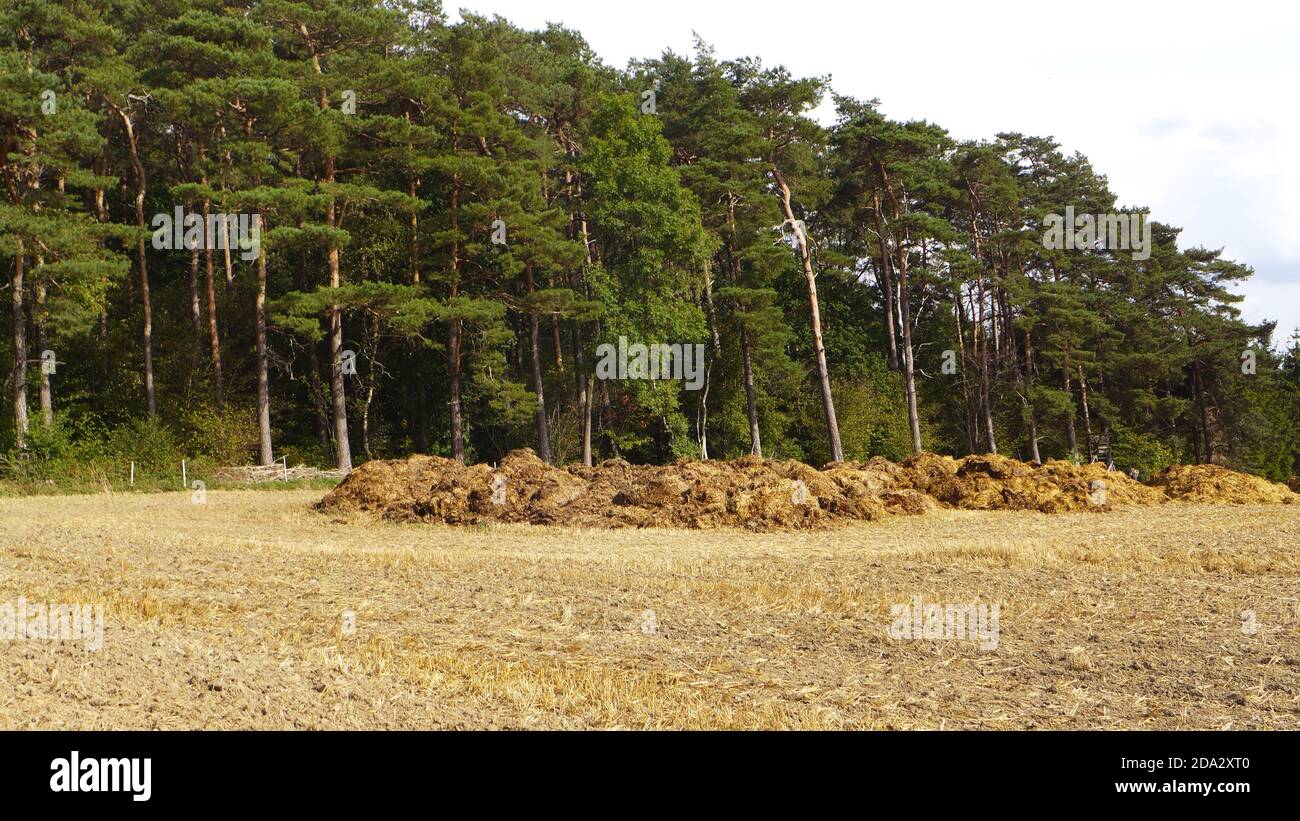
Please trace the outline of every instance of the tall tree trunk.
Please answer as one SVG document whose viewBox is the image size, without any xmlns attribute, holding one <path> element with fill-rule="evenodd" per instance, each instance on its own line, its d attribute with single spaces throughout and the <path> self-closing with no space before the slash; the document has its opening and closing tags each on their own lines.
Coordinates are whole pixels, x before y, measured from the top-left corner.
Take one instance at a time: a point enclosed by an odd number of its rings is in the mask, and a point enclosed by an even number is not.
<svg viewBox="0 0 1300 821">
<path fill-rule="evenodd" d="M 799 250 L 808 293 L 810 316 L 825 420 L 827 424 L 832 461 L 843 461 L 843 453 L 831 388 L 822 331 L 819 305 L 814 272 L 807 240 L 802 223 L 796 220 L 792 207 L 790 189 L 779 169 L 773 166 L 772 171 L 779 190 L 782 208 L 787 222 L 794 231 Z"/>
<path fill-rule="evenodd" d="M 1208 405 L 1206 401 L 1201 368 L 1199 360 L 1195 360 L 1192 365 L 1193 371 L 1193 384 L 1195 400 L 1198 411 L 1201 442 L 1201 449 L 1205 464 L 1213 463 L 1214 451 L 1212 442 L 1210 420 Z"/>
<path fill-rule="evenodd" d="M 145 373 L 145 387 L 147 412 L 150 419 L 156 418 L 157 412 L 152 347 L 152 313 L 145 242 L 146 226 L 144 207 L 147 185 L 144 168 L 141 160 L 133 122 L 123 109 L 116 110 L 124 125 L 136 181 L 134 204 L 137 232 L 137 260 L 139 269 L 143 312 L 143 349 Z"/>
<path fill-rule="evenodd" d="M 613 423 L 612 410 L 607 380 L 601 380 L 602 425 L 607 451 L 615 457 L 621 456 L 617 443 L 613 436 L 612 427 Z"/>
<path fill-rule="evenodd" d="M 342 369 L 343 332 L 342 323 L 342 307 L 336 304 L 329 307 L 331 371 L 331 404 L 335 443 L 335 459 L 337 467 L 346 472 L 351 472 L 352 465 L 346 408 L 346 395 Z M 327 256 L 330 289 L 340 288 L 340 251 L 336 241 L 331 238 Z M 324 78 L 317 44 L 305 24 L 299 24 L 299 31 L 307 44 L 313 69 L 318 78 Z M 330 187 L 336 182 L 336 159 L 331 153 L 325 153 L 323 182 Z M 327 202 L 326 223 L 331 232 L 338 227 L 337 202 L 331 194 Z M 323 81 L 318 86 L 318 106 L 322 112 L 331 108 L 326 87 Z"/>
<path fill-rule="evenodd" d="M 257 395 L 259 439 L 259 464 L 270 465 L 274 461 L 271 430 L 269 387 L 269 363 L 268 359 L 266 303 L 267 295 L 267 269 L 265 248 L 259 245 L 258 264 L 258 289 L 255 306 L 256 316 Z M 264 217 L 261 217 L 264 226 Z"/>
<path fill-rule="evenodd" d="M 747 411 L 751 441 L 751 455 L 762 457 L 763 453 L 757 407 L 756 389 L 753 370 L 752 357 L 752 343 L 748 330 L 742 327 L 740 333 L 740 341 L 742 354 L 743 376 L 746 395 Z"/>
<path fill-rule="evenodd" d="M 329 308 L 330 332 L 331 386 L 332 414 L 335 440 L 336 467 L 346 472 L 351 472 L 352 460 L 349 439 L 346 403 L 346 393 L 343 370 L 343 345 L 342 306 L 335 304 Z M 327 260 L 330 288 L 335 289 L 340 288 L 340 252 L 336 243 L 331 240 Z M 335 201 L 331 198 L 327 206 L 327 226 L 332 229 L 336 228 L 337 216 Z M 326 158 L 326 181 L 332 184 L 334 180 L 334 158 Z"/>
<path fill-rule="evenodd" d="M 451 449 L 453 459 L 462 464 L 465 460 L 461 399 L 462 331 L 460 318 L 453 316 L 449 322 L 447 350 Z M 450 201 L 450 220 L 452 237 L 451 264 L 451 301 L 455 301 L 459 291 L 459 242 L 458 203 L 460 183 L 459 174 L 453 174 Z"/>
<path fill-rule="evenodd" d="M 11 278 L 14 357 L 14 363 L 12 372 L 13 392 L 13 404 L 15 420 L 15 445 L 20 450 L 26 448 L 26 439 L 29 429 L 27 401 L 27 368 L 28 360 L 27 337 L 27 324 L 23 305 L 24 283 L 24 244 L 21 237 L 16 237 L 15 267 Z"/>
<path fill-rule="evenodd" d="M 229 223 L 227 218 L 228 212 L 222 211 L 221 228 L 222 232 L 221 239 L 221 243 L 223 247 L 224 265 L 227 291 L 232 288 L 234 275 L 232 259 L 229 227 Z"/>
<path fill-rule="evenodd" d="M 559 316 L 555 310 L 550 313 L 550 322 L 555 365 L 556 371 L 562 374 L 564 370 L 564 363 L 562 349 L 562 340 Z M 548 274 L 548 281 L 549 287 L 554 288 L 555 284 L 553 275 Z"/>
<path fill-rule="evenodd" d="M 590 467 L 592 464 L 590 402 L 590 388 L 583 348 L 584 342 L 581 322 L 574 322 L 572 335 L 575 382 L 575 401 L 580 414 L 580 433 L 583 465 Z"/>
<path fill-rule="evenodd" d="M 902 324 L 903 363 L 905 379 L 905 388 L 912 448 L 914 454 L 921 454 L 922 446 L 916 388 L 914 358 L 911 336 L 910 301 L 908 282 L 908 269 L 905 245 L 900 242 L 899 251 L 899 289 Z"/>
<path fill-rule="evenodd" d="M 1062 368 L 1063 378 L 1063 388 L 1067 396 L 1068 404 L 1068 411 L 1066 417 L 1067 439 L 1072 459 L 1078 459 L 1079 451 L 1075 422 L 1075 417 L 1070 359 L 1070 351 L 1067 346 L 1063 351 L 1063 364 Z"/>
<path fill-rule="evenodd" d="M 529 309 L 529 323 L 531 368 L 537 403 L 536 416 L 538 435 L 538 457 L 548 464 L 552 461 L 550 449 L 548 423 L 542 378 L 540 345 L 539 344 L 539 320 L 536 310 Z M 532 265 L 525 265 L 528 294 L 534 294 L 535 286 Z"/>
<path fill-rule="evenodd" d="M 963 423 L 965 427 L 969 451 L 973 454 L 976 450 L 976 412 L 972 403 L 969 379 L 967 373 L 967 364 L 969 360 L 965 343 L 964 301 L 962 284 L 958 283 L 955 289 L 954 312 L 956 327 L 956 335 L 959 345 L 957 366 L 963 394 Z"/>
<path fill-rule="evenodd" d="M 882 214 L 879 191 L 873 188 L 873 211 L 875 227 L 878 238 L 879 260 L 881 275 L 880 283 L 885 302 L 884 318 L 888 367 L 895 371 L 899 371 L 899 361 L 894 319 L 895 313 L 893 278 L 891 274 L 884 222 Z"/>
<path fill-rule="evenodd" d="M 47 328 L 48 318 L 46 307 L 46 285 L 44 279 L 38 276 L 43 265 L 43 258 L 37 257 L 37 277 L 34 283 L 35 301 L 32 315 L 36 336 L 37 349 L 44 363 L 44 353 L 48 348 Z M 40 380 L 38 390 L 42 422 L 47 427 L 53 424 L 53 406 L 50 375 L 42 365 L 40 372 Z"/>
<path fill-rule="evenodd" d="M 1086 380 L 1082 364 L 1078 368 L 1080 384 L 1083 415 L 1085 426 L 1085 433 L 1087 437 L 1087 445 L 1089 461 L 1093 461 L 1096 457 L 1096 453 L 1093 446 L 1093 438 L 1089 406 L 1088 393 Z"/>
<path fill-rule="evenodd" d="M 210 216 L 210 200 L 205 198 L 202 205 L 204 248 L 206 280 L 206 292 L 208 307 L 208 320 L 215 405 L 218 410 L 222 409 L 224 397 L 223 372 L 220 339 L 217 300 L 215 284 L 215 267 L 212 243 L 208 241 L 208 228 Z M 201 183 L 206 186 L 206 178 Z"/>
<path fill-rule="evenodd" d="M 982 362 L 981 375 L 981 413 L 987 439 L 989 452 L 994 454 L 998 454 L 998 449 L 991 408 L 992 403 L 986 347 L 985 352 L 986 356 Z"/>
<path fill-rule="evenodd" d="M 365 399 L 362 404 L 361 427 L 363 452 L 367 460 L 373 460 L 370 437 L 370 413 L 376 388 L 376 381 L 379 326 L 376 318 L 371 325 L 367 338 L 366 354 L 369 366 L 367 370 Z"/>
<path fill-rule="evenodd" d="M 985 295 L 984 280 L 981 267 L 983 260 L 980 239 L 976 217 L 976 212 L 972 210 L 970 224 L 977 267 L 976 290 L 976 330 L 974 342 L 980 369 L 979 398 L 980 421 L 983 426 L 989 452 L 997 454 L 998 450 L 991 411 L 991 402 L 989 334 L 985 333 Z M 988 320 L 996 348 L 996 320 L 992 316 L 993 310 L 991 297 Z"/>
<path fill-rule="evenodd" d="M 589 467 L 593 465 L 592 435 L 594 380 L 594 374 L 588 374 L 585 378 L 586 382 L 583 394 L 582 423 L 582 432 L 583 464 Z"/>
<path fill-rule="evenodd" d="M 419 285 L 421 278 L 419 267 L 419 245 L 418 240 L 419 218 L 418 207 L 413 205 L 409 221 L 411 232 L 409 247 L 409 274 L 412 284 Z M 407 192 L 413 203 L 416 198 L 419 182 L 414 173 L 415 149 L 413 143 L 408 141 L 407 146 Z M 412 120 L 409 106 L 403 113 L 404 118 L 409 126 Z"/>
<path fill-rule="evenodd" d="M 900 319 L 903 353 L 902 362 L 905 379 L 905 390 L 913 454 L 922 453 L 922 442 L 919 423 L 919 414 L 916 391 L 914 356 L 911 335 L 909 264 L 907 249 L 907 233 L 905 229 L 902 236 L 894 238 Z M 883 163 L 877 161 L 877 170 L 889 201 L 894 222 L 898 222 L 901 211 L 892 183 Z"/>
<path fill-rule="evenodd" d="M 1026 420 L 1028 428 L 1032 461 L 1042 463 L 1038 441 L 1036 416 L 1032 400 L 1033 378 L 1033 351 L 1032 338 L 1030 329 L 1026 328 L 1023 333 L 1024 337 L 1025 355 L 1023 375 L 1024 391 L 1024 409 L 1027 416 Z"/>
<path fill-rule="evenodd" d="M 700 398 L 699 409 L 697 417 L 697 430 L 701 451 L 701 458 L 706 460 L 710 458 L 708 448 L 708 401 L 712 384 L 711 376 L 715 366 L 721 357 L 721 344 L 717 321 L 717 314 L 713 296 L 712 277 L 710 270 L 706 267 L 704 274 L 704 296 L 707 322 L 711 343 L 711 355 L 705 365 L 704 383 Z"/>
<path fill-rule="evenodd" d="M 189 285 L 189 295 L 190 311 L 193 328 L 196 335 L 201 332 L 201 301 L 198 282 L 200 265 L 200 251 L 197 244 L 190 248 Z M 193 203 L 185 203 L 185 213 L 192 213 Z"/>
</svg>

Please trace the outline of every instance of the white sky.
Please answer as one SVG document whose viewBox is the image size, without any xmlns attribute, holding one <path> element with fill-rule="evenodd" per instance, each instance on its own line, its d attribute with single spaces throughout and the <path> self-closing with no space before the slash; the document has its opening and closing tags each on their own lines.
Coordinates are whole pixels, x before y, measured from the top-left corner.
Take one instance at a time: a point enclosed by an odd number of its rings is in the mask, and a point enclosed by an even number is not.
<svg viewBox="0 0 1300 821">
<path fill-rule="evenodd" d="M 1247 320 L 1279 319 L 1278 341 L 1300 326 L 1300 10 L 1286 2 L 1243 0 L 1231 3 L 1092 0 L 1088 3 L 999 0 L 909 2 L 905 0 L 658 0 L 632 3 L 603 0 L 445 0 L 454 20 L 457 7 L 505 17 L 528 29 L 554 21 L 580 31 L 606 63 L 623 68 L 631 58 L 658 56 L 666 49 L 690 55 L 693 30 L 715 46 L 720 59 L 752 54 L 801 76 L 830 74 L 835 91 L 864 99 L 880 98 L 884 114 L 901 119 L 924 118 L 945 127 L 957 138 L 991 138 L 1000 130 L 1055 137 L 1066 152 L 1081 151 L 1106 176 L 1122 205 L 1149 206 L 1156 220 L 1183 227 L 1181 246 L 1224 247 L 1226 256 L 1254 267 L 1256 276 L 1236 290 L 1247 295 L 1242 307 Z M 827 123 L 833 113 L 828 99 L 823 109 Z"/>
</svg>

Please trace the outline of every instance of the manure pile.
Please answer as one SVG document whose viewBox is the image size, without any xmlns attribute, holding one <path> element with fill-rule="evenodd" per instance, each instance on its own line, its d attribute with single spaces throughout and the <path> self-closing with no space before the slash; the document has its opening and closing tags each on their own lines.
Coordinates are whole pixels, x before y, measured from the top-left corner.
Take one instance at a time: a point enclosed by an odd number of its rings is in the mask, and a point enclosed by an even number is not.
<svg viewBox="0 0 1300 821">
<path fill-rule="evenodd" d="M 1300 502 L 1300 496 L 1285 484 L 1271 482 L 1258 476 L 1236 472 L 1217 465 L 1173 465 L 1152 477 L 1151 485 L 1162 489 L 1169 498 L 1181 501 L 1205 503 L 1249 504 L 1292 504 Z"/>
<path fill-rule="evenodd" d="M 816 528 L 895 515 L 919 515 L 942 508 L 1059 512 L 1107 510 L 1116 505 L 1152 505 L 1175 499 L 1245 504 L 1294 503 L 1300 498 L 1284 486 L 1214 466 L 1179 466 L 1160 473 L 1150 487 L 1099 465 L 1054 461 L 1039 465 L 992 454 L 959 459 L 925 453 L 896 464 L 877 457 L 865 462 L 832 463 L 820 470 L 799 462 L 746 457 L 726 462 L 682 460 L 667 466 L 636 465 L 614 458 L 593 467 L 557 467 L 544 463 L 529 449 L 511 451 L 497 467 L 483 464 L 467 466 L 442 457 L 414 456 L 406 460 L 372 461 L 357 468 L 318 505 L 323 511 L 368 511 L 395 520 L 459 524 L 524 523 L 606 528 L 630 527 L 737 528 L 764 530 Z"/>
</svg>

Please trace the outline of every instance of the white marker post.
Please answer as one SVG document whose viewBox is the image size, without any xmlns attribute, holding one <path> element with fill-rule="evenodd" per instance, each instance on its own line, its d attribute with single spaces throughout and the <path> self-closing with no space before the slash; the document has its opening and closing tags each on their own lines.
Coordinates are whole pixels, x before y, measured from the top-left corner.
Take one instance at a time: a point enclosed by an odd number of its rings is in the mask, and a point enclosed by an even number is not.
<svg viewBox="0 0 1300 821">
<path fill-rule="evenodd" d="M 130 486 L 133 487 L 134 485 L 134 480 L 135 466 L 134 461 L 131 461 L 130 466 Z"/>
<path fill-rule="evenodd" d="M 182 464 L 182 470 L 183 488 L 188 487 L 186 461 L 183 457 Z"/>
</svg>

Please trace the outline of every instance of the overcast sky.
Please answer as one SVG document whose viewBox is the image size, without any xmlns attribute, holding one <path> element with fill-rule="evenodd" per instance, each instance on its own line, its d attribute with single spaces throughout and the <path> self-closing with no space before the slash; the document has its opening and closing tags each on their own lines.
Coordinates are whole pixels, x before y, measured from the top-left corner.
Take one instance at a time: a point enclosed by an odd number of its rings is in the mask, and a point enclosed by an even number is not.
<svg viewBox="0 0 1300 821">
<path fill-rule="evenodd" d="M 1226 256 L 1254 267 L 1256 275 L 1237 290 L 1247 295 L 1242 309 L 1248 320 L 1277 319 L 1282 340 L 1300 323 L 1300 11 L 1282 2 L 1065 2 L 942 2 L 835 0 L 655 0 L 651 3 L 604 0 L 446 0 L 453 20 L 458 7 L 501 16 L 530 29 L 555 21 L 580 31 L 606 63 L 623 68 L 631 58 L 657 56 L 666 49 L 691 54 L 693 30 L 715 46 L 720 59 L 752 54 L 800 75 L 829 75 L 837 92 L 865 99 L 880 98 L 884 114 L 900 119 L 925 118 L 947 128 L 956 138 L 991 138 L 1000 130 L 1055 137 L 1067 152 L 1080 151 L 1106 176 L 1121 205 L 1149 206 L 1156 220 L 1184 228 L 1181 246 L 1224 247 Z M 821 113 L 828 123 L 832 112 L 828 100 Z"/>
</svg>

